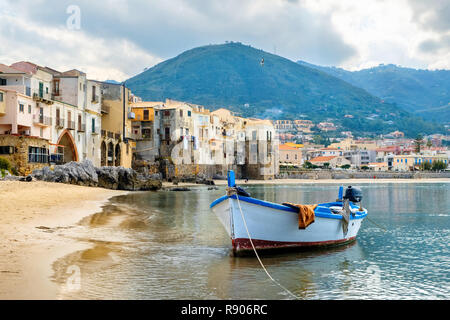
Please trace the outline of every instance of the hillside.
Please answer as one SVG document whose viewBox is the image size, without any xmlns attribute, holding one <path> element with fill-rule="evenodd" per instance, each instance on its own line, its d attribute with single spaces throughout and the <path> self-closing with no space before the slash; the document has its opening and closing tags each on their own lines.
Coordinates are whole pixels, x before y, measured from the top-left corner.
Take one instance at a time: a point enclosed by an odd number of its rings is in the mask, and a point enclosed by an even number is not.
<svg viewBox="0 0 450 320">
<path fill-rule="evenodd" d="M 380 65 L 376 67 L 352 72 L 340 68 L 317 66 L 299 60 L 299 64 L 320 70 L 364 89 L 370 93 L 390 103 L 395 103 L 407 111 L 414 113 L 428 119 L 432 119 L 446 122 L 450 121 L 449 117 L 442 117 L 442 112 L 448 115 L 450 111 L 450 70 L 421 70 L 409 68 L 405 68 L 390 64 L 388 65 Z"/>
<path fill-rule="evenodd" d="M 169 98 L 205 105 L 211 108 L 227 107 L 243 116 L 250 116 L 275 119 L 284 119 L 305 118 L 317 121 L 332 119 L 347 129 L 358 132 L 372 132 L 376 133 L 389 132 L 397 129 L 410 131 L 433 132 L 433 126 L 419 121 L 414 129 L 410 124 L 414 121 L 407 112 L 372 95 L 364 90 L 326 73 L 275 55 L 238 43 L 228 43 L 220 45 L 210 45 L 196 48 L 186 51 L 174 58 L 165 61 L 128 80 L 127 85 L 139 96 L 146 100 L 162 100 Z M 343 119 L 345 114 L 353 115 L 354 119 Z M 264 58 L 264 64 L 260 63 Z"/>
</svg>

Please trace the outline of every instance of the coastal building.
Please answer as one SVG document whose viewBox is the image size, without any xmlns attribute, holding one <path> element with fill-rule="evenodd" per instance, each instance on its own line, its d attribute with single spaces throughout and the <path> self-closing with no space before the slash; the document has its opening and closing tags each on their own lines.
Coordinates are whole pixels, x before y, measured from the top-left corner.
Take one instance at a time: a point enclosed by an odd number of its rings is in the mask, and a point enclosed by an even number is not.
<svg viewBox="0 0 450 320">
<path fill-rule="evenodd" d="M 336 131 L 337 129 L 334 123 L 330 122 L 320 122 L 316 127 L 322 131 L 327 132 L 332 131 Z"/>
<path fill-rule="evenodd" d="M 388 171 L 389 169 L 388 163 L 386 162 L 372 162 L 368 164 L 368 166 L 371 170 L 376 171 Z"/>
<path fill-rule="evenodd" d="M 156 118 L 160 119 L 158 115 L 159 110 L 163 107 L 163 102 L 147 102 L 137 101 L 130 104 L 131 112 L 135 115 L 134 119 L 131 119 L 132 125 L 132 130 L 136 140 L 136 159 L 144 159 L 154 163 L 159 156 L 160 132 L 160 128 L 156 124 Z"/>
<path fill-rule="evenodd" d="M 46 67 L 44 69 L 53 75 L 52 86 L 52 96 L 54 103 L 52 110 L 52 119 L 54 119 L 54 124 L 52 127 L 52 146 L 55 156 L 52 157 L 52 162 L 61 163 L 66 163 L 72 161 L 82 161 L 86 159 L 90 160 L 96 166 L 100 166 L 100 155 L 101 97 L 100 86 L 96 81 L 88 80 L 84 72 L 74 69 L 68 71 L 62 72 Z"/>
<path fill-rule="evenodd" d="M 102 97 L 101 110 L 101 127 L 97 128 L 101 130 L 100 157 L 102 166 L 121 166 L 127 168 L 132 168 L 133 153 L 136 149 L 136 145 L 132 127 L 132 121 L 135 117 L 130 104 L 134 99 L 129 88 L 127 88 L 121 84 L 116 84 L 104 82 L 99 82 Z"/>
<path fill-rule="evenodd" d="M 362 139 L 358 140 L 355 140 L 351 138 L 347 138 L 339 142 L 330 144 L 328 148 L 335 148 L 345 150 L 376 150 L 377 148 L 377 144 L 375 141 L 371 140 Z"/>
<path fill-rule="evenodd" d="M 422 164 L 428 163 L 432 166 L 434 162 L 439 161 L 443 162 L 448 167 L 449 161 L 448 155 L 444 153 L 441 154 L 418 154 L 398 155 L 394 156 L 393 161 L 393 166 L 392 170 L 397 171 L 408 171 L 419 170 Z"/>
<path fill-rule="evenodd" d="M 319 149 L 321 155 L 324 156 L 342 156 L 344 152 L 343 150 L 336 148 L 326 147 L 328 148 L 323 148 Z"/>
<path fill-rule="evenodd" d="M 295 127 L 293 121 L 291 120 L 274 120 L 273 123 L 274 127 L 277 132 L 289 132 L 293 131 Z"/>
<path fill-rule="evenodd" d="M 51 85 L 51 75 L 35 65 L 25 69 L 26 63 L 17 63 L 15 68 L 0 64 L 0 155 L 10 160 L 20 174 L 29 174 L 33 170 L 47 165 L 49 158 L 49 145 L 51 138 L 51 107 L 53 103 L 50 99 L 49 89 Z"/>
<path fill-rule="evenodd" d="M 299 166 L 303 164 L 303 161 L 302 152 L 301 148 L 296 147 L 286 144 L 280 144 L 279 147 L 279 153 L 280 165 L 288 164 L 295 165 Z"/>
<path fill-rule="evenodd" d="M 344 165 L 349 165 L 352 163 L 342 156 L 320 156 L 312 159 L 309 161 L 314 165 L 316 165 L 322 167 L 335 168 L 340 167 Z"/>
<path fill-rule="evenodd" d="M 351 164 L 351 165 L 357 168 L 360 168 L 364 166 L 368 166 L 370 162 L 375 162 L 376 158 L 376 154 L 375 150 L 366 150 L 358 149 L 356 150 L 352 150 L 344 151 L 343 157 L 344 156 Z"/>
<path fill-rule="evenodd" d="M 314 127 L 314 123 L 310 120 L 293 120 L 293 124 L 295 129 L 300 132 L 307 133 L 311 133 L 311 128 Z"/>
</svg>

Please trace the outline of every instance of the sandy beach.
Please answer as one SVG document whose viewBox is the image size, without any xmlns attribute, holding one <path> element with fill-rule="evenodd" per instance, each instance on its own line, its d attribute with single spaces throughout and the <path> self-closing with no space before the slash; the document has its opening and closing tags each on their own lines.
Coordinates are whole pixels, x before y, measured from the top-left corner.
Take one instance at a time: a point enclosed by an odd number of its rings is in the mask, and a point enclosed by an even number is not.
<svg viewBox="0 0 450 320">
<path fill-rule="evenodd" d="M 52 263 L 58 259 L 74 251 L 88 248 L 87 244 L 75 241 L 65 235 L 64 230 L 75 224 L 85 217 L 100 211 L 103 204 L 111 197 L 128 193 L 124 191 L 120 191 L 55 183 L 35 182 L 0 181 L 0 235 L 0 299 L 55 299 L 58 291 L 57 285 L 49 279 L 53 273 Z"/>
</svg>

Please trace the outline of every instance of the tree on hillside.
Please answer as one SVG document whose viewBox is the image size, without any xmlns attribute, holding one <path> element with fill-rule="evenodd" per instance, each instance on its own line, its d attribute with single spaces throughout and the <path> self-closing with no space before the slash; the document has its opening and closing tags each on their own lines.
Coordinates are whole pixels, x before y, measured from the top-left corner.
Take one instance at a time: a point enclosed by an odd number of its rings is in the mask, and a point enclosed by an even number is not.
<svg viewBox="0 0 450 320">
<path fill-rule="evenodd" d="M 414 141 L 415 149 L 415 151 L 416 153 L 420 153 L 422 144 L 423 144 L 423 136 L 420 134 L 419 134 Z"/>
</svg>

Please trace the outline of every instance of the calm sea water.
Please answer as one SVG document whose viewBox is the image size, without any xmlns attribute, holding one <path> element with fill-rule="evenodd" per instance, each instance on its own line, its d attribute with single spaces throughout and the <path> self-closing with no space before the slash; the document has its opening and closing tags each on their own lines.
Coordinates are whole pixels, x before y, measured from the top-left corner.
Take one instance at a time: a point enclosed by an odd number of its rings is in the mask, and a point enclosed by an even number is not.
<svg viewBox="0 0 450 320">
<path fill-rule="evenodd" d="M 211 202 L 225 193 L 225 187 L 209 191 L 205 187 L 197 187 L 188 192 L 175 192 L 167 191 L 136 193 L 115 198 L 99 213 L 85 219 L 71 231 L 75 239 L 92 243 L 92 249 L 73 253 L 56 263 L 54 280 L 61 284 L 61 298 L 108 299 L 287 299 L 291 298 L 269 279 L 254 257 L 237 258 L 230 255 L 231 242 L 219 222 L 209 208 Z M 358 184 L 363 190 L 363 206 L 369 209 L 369 218 L 385 230 L 365 219 L 355 243 L 344 247 L 315 251 L 279 254 L 261 257 L 270 275 L 302 299 L 450 299 L 450 183 L 420 184 Z M 275 202 L 317 203 L 334 200 L 337 196 L 338 184 L 332 185 L 275 186 L 267 185 L 247 186 L 247 190 L 255 197 Z M 81 285 L 74 289 L 66 285 L 69 280 L 67 269 L 73 265 L 80 269 Z"/>
</svg>

